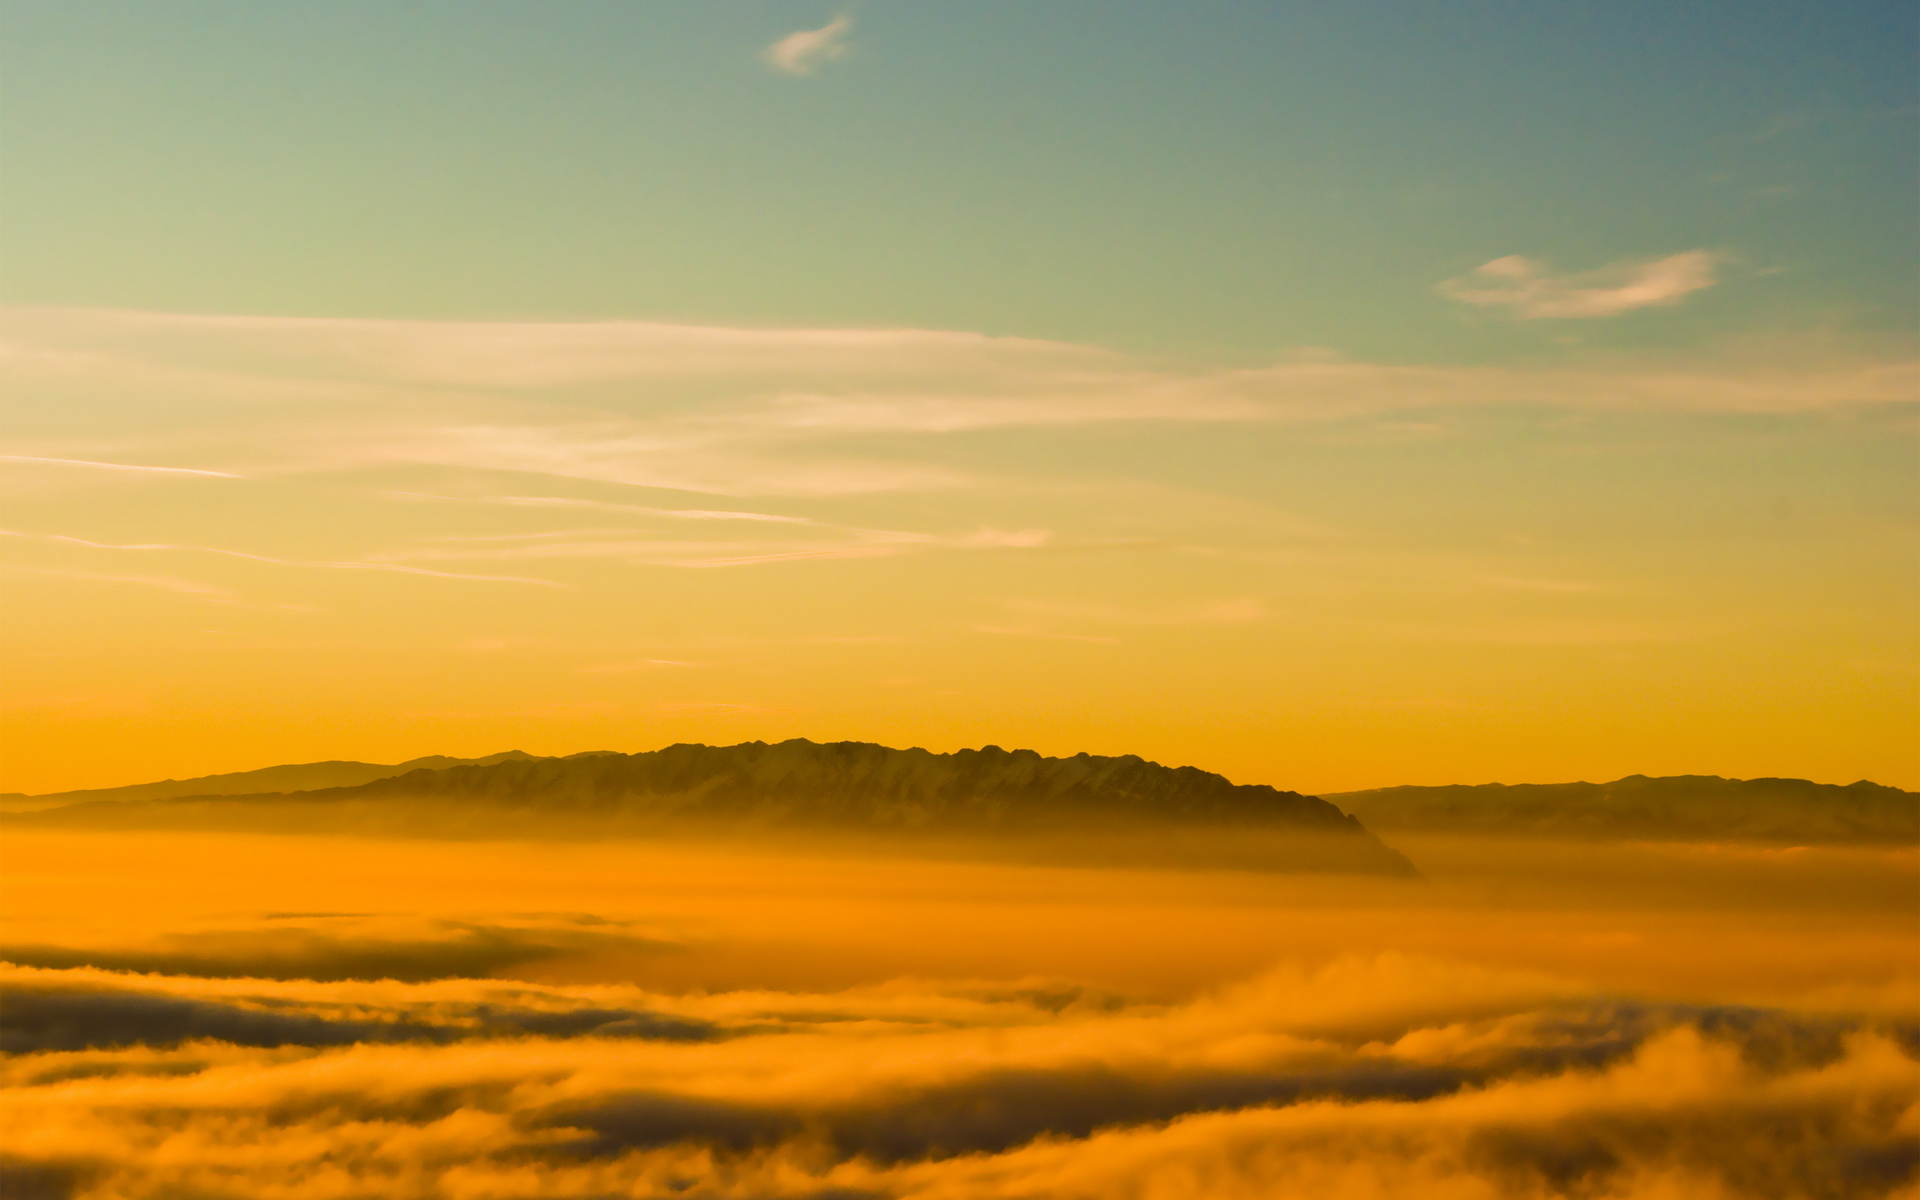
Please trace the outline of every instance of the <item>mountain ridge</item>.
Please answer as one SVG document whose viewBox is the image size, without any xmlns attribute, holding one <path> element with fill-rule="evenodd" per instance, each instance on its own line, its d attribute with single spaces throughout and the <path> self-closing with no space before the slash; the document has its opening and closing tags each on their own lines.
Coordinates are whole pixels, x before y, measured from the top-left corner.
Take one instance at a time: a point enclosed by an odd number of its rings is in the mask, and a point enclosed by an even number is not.
<svg viewBox="0 0 1920 1200">
<path fill-rule="evenodd" d="M 1774 777 L 1743 779 L 1697 775 L 1651 777 L 1638 774 L 1603 783 L 1437 785 L 1409 785 L 1325 795 L 1378 832 L 1415 832 L 1604 839 L 1721 840 L 1775 843 L 1874 844 L 1920 844 L 1920 794 L 1862 780 L 1845 786 Z"/>
<path fill-rule="evenodd" d="M 1241 785 L 1195 767 L 1167 767 L 1136 756 L 1049 758 L 1034 752 L 989 746 L 945 754 L 856 742 L 822 743 L 793 739 L 718 747 L 687 742 L 633 755 L 605 752 L 420 769 L 351 786 L 297 792 L 93 802 L 7 818 L 11 822 L 59 826 L 249 828 L 297 826 L 306 831 L 369 829 L 458 836 L 607 831 L 666 833 L 719 829 L 763 835 L 796 831 L 830 831 L 905 837 L 1042 842 L 1060 845 L 1134 841 L 1178 829 L 1191 841 L 1230 830 L 1245 843 L 1265 843 L 1267 860 L 1294 869 L 1364 870 L 1411 875 L 1412 866 L 1347 813 L 1323 800 L 1262 785 Z"/>
<path fill-rule="evenodd" d="M 389 765 L 347 760 L 329 760 L 296 764 L 282 764 L 251 770 L 112 787 L 37 794 L 0 793 L 0 812 L 26 812 L 83 803 L 161 800 L 187 797 L 295 792 L 356 785 L 416 770 L 536 758 L 522 751 L 514 750 L 475 758 L 428 755 Z"/>
<path fill-rule="evenodd" d="M 855 742 L 790 741 L 718 747 L 685 742 L 637 754 L 593 750 L 564 756 L 538 756 L 515 750 L 468 759 L 433 754 L 390 765 L 334 760 L 177 780 L 31 796 L 0 795 L 0 815 L 40 812 L 52 823 L 167 820 L 163 811 L 123 808 L 158 803 L 179 816 L 195 805 L 207 819 L 218 820 L 220 801 L 249 804 L 410 805 L 441 808 L 440 823 L 482 825 L 485 814 L 552 815 L 572 822 L 707 819 L 760 828 L 811 823 L 903 831 L 1025 829 L 1050 813 L 1056 823 L 1093 820 L 1334 829 L 1340 818 L 1357 818 L 1367 832 L 1446 833 L 1572 838 L 1895 844 L 1920 843 L 1920 794 L 1863 780 L 1844 786 L 1794 779 L 1632 775 L 1604 783 L 1407 785 L 1310 796 L 1259 785 L 1239 785 L 1196 767 L 1167 767 L 1132 755 L 1051 757 L 993 746 L 944 753 Z M 482 806 L 462 816 L 450 806 Z"/>
</svg>

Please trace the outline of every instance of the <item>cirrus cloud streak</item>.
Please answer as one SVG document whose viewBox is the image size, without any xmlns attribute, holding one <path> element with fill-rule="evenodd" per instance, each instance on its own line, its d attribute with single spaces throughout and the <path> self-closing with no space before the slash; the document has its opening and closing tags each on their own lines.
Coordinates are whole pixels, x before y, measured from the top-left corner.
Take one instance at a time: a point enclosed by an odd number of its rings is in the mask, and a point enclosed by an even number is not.
<svg viewBox="0 0 1920 1200">
<path fill-rule="evenodd" d="M 1547 274 L 1539 261 L 1513 254 L 1484 263 L 1470 276 L 1441 284 L 1442 293 L 1460 302 L 1476 306 L 1505 308 L 1521 319 L 1582 319 L 1612 317 L 1643 308 L 1677 305 L 1688 295 L 1715 285 L 1718 257 L 1707 250 L 1694 250 L 1654 260 L 1621 263 L 1587 273 L 1555 277 Z"/>
</svg>

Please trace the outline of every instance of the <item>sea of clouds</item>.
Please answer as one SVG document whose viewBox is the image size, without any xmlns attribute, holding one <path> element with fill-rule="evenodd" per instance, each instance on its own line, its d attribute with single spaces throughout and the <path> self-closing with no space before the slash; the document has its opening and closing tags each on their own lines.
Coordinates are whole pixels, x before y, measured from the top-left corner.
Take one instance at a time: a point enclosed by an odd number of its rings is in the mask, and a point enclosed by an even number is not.
<svg viewBox="0 0 1920 1200">
<path fill-rule="evenodd" d="M 748 990 L 667 994 L 628 985 L 556 985 L 460 978 L 416 982 L 198 977 L 76 968 L 6 967 L 0 1080 L 1 1189 L 9 1197 L 1168 1197 L 1912 1197 L 1920 1194 L 1920 1020 L 1910 1013 L 1684 1005 L 1594 993 L 1549 975 L 1391 952 L 1347 957 L 1314 970 L 1282 969 L 1175 1004 L 1042 979 L 1001 982 L 894 981 L 831 992 Z"/>
</svg>

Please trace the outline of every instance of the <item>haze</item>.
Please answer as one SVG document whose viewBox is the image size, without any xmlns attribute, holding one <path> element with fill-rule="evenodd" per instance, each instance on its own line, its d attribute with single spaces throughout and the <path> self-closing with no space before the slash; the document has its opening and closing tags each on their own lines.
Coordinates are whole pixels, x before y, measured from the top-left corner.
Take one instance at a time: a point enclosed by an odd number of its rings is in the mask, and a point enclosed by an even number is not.
<svg viewBox="0 0 1920 1200">
<path fill-rule="evenodd" d="M 1920 1200 L 1920 238 L 1920 27 L 1892 0 L 1653 4 L 888 1 L 420 0 L 395 4 L 6 0 L 0 33 L 0 1195 L 28 1200 L 1255 1200 Z"/>
</svg>

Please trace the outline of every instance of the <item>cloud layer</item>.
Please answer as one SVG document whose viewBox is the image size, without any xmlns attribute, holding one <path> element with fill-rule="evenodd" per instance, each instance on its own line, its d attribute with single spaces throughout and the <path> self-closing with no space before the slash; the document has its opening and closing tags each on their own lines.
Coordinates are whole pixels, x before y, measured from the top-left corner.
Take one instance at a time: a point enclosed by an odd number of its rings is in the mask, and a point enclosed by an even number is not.
<svg viewBox="0 0 1920 1200">
<path fill-rule="evenodd" d="M 1920 1189 L 1920 1031 L 1912 972 L 1914 851 L 1410 843 L 1429 879 L 1030 867 L 658 842 L 549 843 L 24 832 L 8 843 L 33 869 L 9 874 L 0 983 L 0 1189 L 80 1200 L 172 1195 L 449 1200 L 471 1197 L 986 1197 L 1157 1200 L 1191 1196 L 1461 1197 L 1470 1200 L 1912 1199 Z"/>
<path fill-rule="evenodd" d="M 1591 995 L 1552 979 L 1391 955 L 1341 962 L 1311 976 L 1284 971 L 1180 1005 L 1140 1004 L 1066 985 L 893 985 L 836 993 L 728 992 L 674 997 L 627 987 L 544 987 L 479 980 L 329 984 L 118 975 L 93 969 L 4 971 L 9 1040 L 0 1107 L 10 1178 L 76 1197 L 182 1192 L 310 1197 L 579 1196 L 1167 1197 L 1260 1195 L 1526 1197 L 1876 1197 L 1912 1194 L 1920 1128 L 1920 1028 L 1780 1011 L 1650 1005 Z"/>
</svg>

